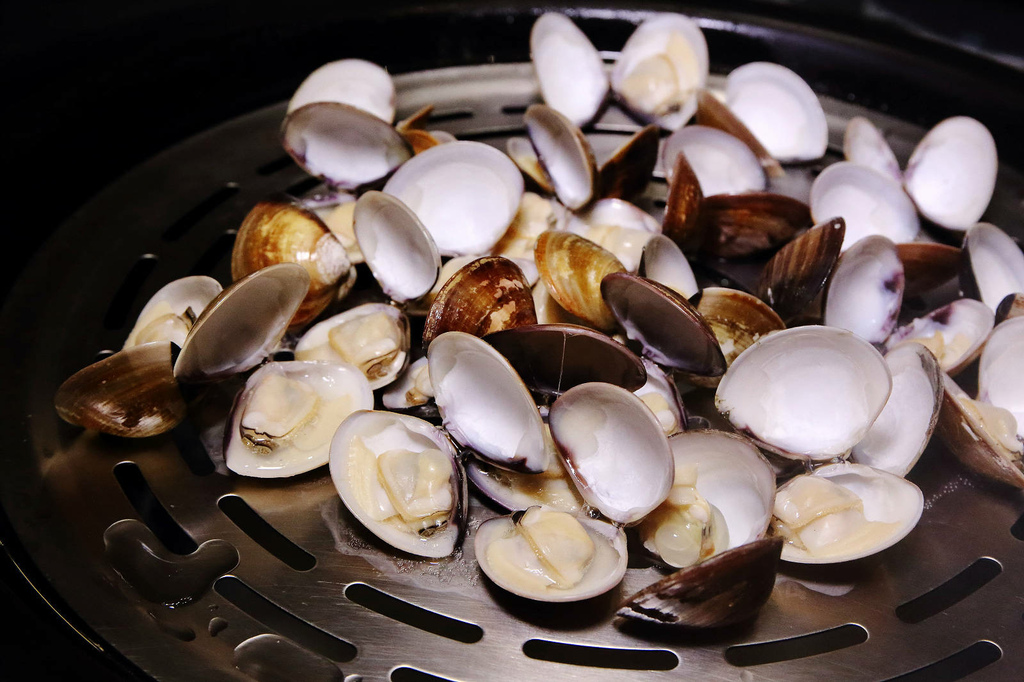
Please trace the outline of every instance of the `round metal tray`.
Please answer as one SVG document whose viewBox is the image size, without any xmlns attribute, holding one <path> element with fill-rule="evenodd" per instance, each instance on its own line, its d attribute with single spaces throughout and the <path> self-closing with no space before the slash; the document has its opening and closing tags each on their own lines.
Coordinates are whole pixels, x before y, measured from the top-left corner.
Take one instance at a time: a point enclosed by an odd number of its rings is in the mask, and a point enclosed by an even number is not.
<svg viewBox="0 0 1024 682">
<path fill-rule="evenodd" d="M 636 565 L 610 594 L 572 605 L 537 604 L 508 595 L 490 584 L 475 566 L 471 538 L 477 524 L 497 512 L 473 500 L 469 541 L 451 558 L 435 561 L 399 556 L 373 539 L 342 507 L 325 469 L 284 481 L 245 480 L 190 454 L 188 433 L 135 441 L 107 438 L 61 424 L 51 405 L 56 386 L 103 350 L 119 348 L 141 306 L 163 283 L 188 274 L 209 273 L 226 283 L 233 232 L 253 204 L 275 191 L 307 192 L 315 185 L 281 153 L 277 134 L 285 108 L 281 104 L 232 120 L 166 151 L 111 185 L 66 223 L 44 248 L 12 291 L 3 319 L 5 355 L 0 366 L 3 405 L 20 407 L 2 416 L 6 442 L 0 498 L 18 538 L 47 581 L 96 636 L 96 646 L 115 650 L 158 680 L 192 680 L 297 679 L 374 679 L 531 680 L 562 679 L 881 680 L 909 674 L 905 679 L 1008 679 L 1023 668 L 1024 496 L 972 478 L 934 443 L 910 476 L 925 493 L 925 516 L 908 538 L 880 555 L 837 567 L 783 566 L 775 592 L 757 621 L 718 632 L 681 634 L 638 627 L 613 618 L 619 600 L 658 578 L 656 569 Z M 436 105 L 434 127 L 499 146 L 522 129 L 522 111 L 539 97 L 528 63 L 440 69 L 397 76 L 399 118 L 428 103 Z M 205 561 L 191 551 L 209 541 L 234 546 L 240 561 L 193 602 L 173 608 L 149 601 L 114 570 L 104 550 L 104 532 L 123 519 L 143 519 L 160 537 L 151 551 L 180 563 Z M 988 217 L 1019 235 L 1023 233 L 1018 203 L 1024 178 L 1005 167 Z M 590 134 L 598 150 L 610 150 L 637 126 L 612 106 Z M 924 130 L 874 112 L 903 161 Z M 834 155 L 846 120 L 864 109 L 825 97 Z M 652 182 L 645 201 L 656 209 L 664 195 L 664 183 Z"/>
</svg>

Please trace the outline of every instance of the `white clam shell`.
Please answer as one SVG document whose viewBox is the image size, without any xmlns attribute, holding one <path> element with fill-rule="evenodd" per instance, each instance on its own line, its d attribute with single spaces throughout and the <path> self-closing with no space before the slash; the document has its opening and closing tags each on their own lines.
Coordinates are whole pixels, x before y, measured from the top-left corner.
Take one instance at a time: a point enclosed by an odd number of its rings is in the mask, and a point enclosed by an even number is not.
<svg viewBox="0 0 1024 682">
<path fill-rule="evenodd" d="M 738 431 L 754 438 L 758 443 L 782 456 L 795 459 L 828 460 L 846 453 L 863 438 L 883 408 L 891 390 L 891 377 L 884 359 L 870 344 L 849 332 L 829 327 L 806 326 L 781 331 L 761 338 L 736 358 L 720 382 L 716 396 L 716 405 Z"/>
<path fill-rule="evenodd" d="M 189 308 L 197 318 L 209 303 L 223 290 L 218 281 L 208 276 L 190 276 L 172 281 L 157 291 L 149 300 L 140 312 L 136 322 L 126 339 L 123 349 L 137 345 L 140 332 L 158 316 L 165 314 L 184 315 Z M 174 335 L 160 340 L 171 341 L 180 347 L 185 341 L 185 335 Z"/>
<path fill-rule="evenodd" d="M 475 255 L 487 253 L 502 236 L 516 214 L 524 190 L 521 172 L 506 155 L 494 148 L 479 142 L 460 141 L 437 146 L 420 153 L 406 163 L 388 180 L 383 191 L 397 197 L 413 211 L 433 238 L 441 255 Z"/>
<path fill-rule="evenodd" d="M 288 113 L 312 102 L 336 102 L 353 106 L 374 115 L 390 124 L 395 117 L 395 89 L 392 79 L 385 69 L 368 61 L 357 59 L 344 59 L 326 64 L 313 71 L 300 85 L 290 100 L 287 109 Z"/>
<path fill-rule="evenodd" d="M 759 161 L 750 148 L 736 137 L 717 129 L 699 125 L 690 125 L 675 131 L 665 142 L 662 152 L 662 162 L 669 184 L 673 179 L 673 171 L 678 154 L 683 153 L 697 177 L 703 196 L 761 191 L 767 187 L 767 179 Z"/>
<path fill-rule="evenodd" d="M 373 395 L 368 382 L 359 370 L 352 365 L 317 362 L 268 362 L 249 378 L 232 411 L 225 440 L 224 456 L 227 469 L 241 475 L 260 478 L 277 478 L 294 476 L 327 464 L 332 437 L 342 421 L 355 411 L 372 409 Z M 273 374 L 300 382 L 314 391 L 319 401 L 318 412 L 311 422 L 297 427 L 301 438 L 288 438 L 268 453 L 261 453 L 245 443 L 241 435 L 241 423 L 247 407 L 260 384 Z"/>
<path fill-rule="evenodd" d="M 642 400 L 647 396 L 649 401 L 652 394 L 659 396 L 666 405 L 659 411 L 655 415 L 667 436 L 683 431 L 686 427 L 685 421 L 686 417 L 678 391 L 674 382 L 657 364 L 646 358 L 640 358 L 648 376 L 645 384 L 632 393 Z"/>
<path fill-rule="evenodd" d="M 993 137 L 983 124 L 969 117 L 958 116 L 941 121 L 919 142 L 910 159 L 904 175 L 904 186 L 923 216 L 943 227 L 956 230 L 966 230 L 980 219 L 988 205 L 994 191 L 998 167 L 997 151 Z"/>
<path fill-rule="evenodd" d="M 817 177 L 811 187 L 810 208 L 814 221 L 817 225 L 839 215 L 846 221 L 846 232 L 843 244 L 844 251 L 865 237 L 872 235 L 883 235 L 895 243 L 912 242 L 920 230 L 918 216 L 913 204 L 898 183 L 873 169 L 850 162 L 839 162 L 828 167 Z"/>
<path fill-rule="evenodd" d="M 380 192 L 372 191 L 363 195 L 356 203 L 354 217 L 354 233 L 364 258 L 384 292 L 395 301 L 403 302 L 420 298 L 430 290 L 439 276 L 441 267 L 440 255 L 433 240 L 414 213 L 397 198 Z"/>
<path fill-rule="evenodd" d="M 530 141 L 560 202 L 573 211 L 581 208 L 593 199 L 598 176 L 593 152 L 586 138 L 573 122 L 553 108 L 542 105 L 533 105 L 527 109 L 524 119 Z"/>
<path fill-rule="evenodd" d="M 892 179 L 897 182 L 902 182 L 902 173 L 896 156 L 880 130 L 867 118 L 860 116 L 855 116 L 848 121 L 844 134 L 843 145 L 844 156 L 847 161 L 873 169 Z"/>
<path fill-rule="evenodd" d="M 937 354 L 940 367 L 951 376 L 955 375 L 976 358 L 994 325 L 994 313 L 981 302 L 971 299 L 959 299 L 895 330 L 886 343 L 886 351 L 905 341 L 922 340 L 926 343 L 935 343 L 929 340 L 942 333 L 942 345 L 945 350 Z"/>
<path fill-rule="evenodd" d="M 982 302 L 994 311 L 1002 300 L 1008 295 L 1013 293 L 1024 292 L 1024 254 L 1017 243 L 1007 234 L 996 226 L 986 223 L 978 223 L 969 230 L 965 236 L 964 247 L 969 258 L 971 272 Z"/>
<path fill-rule="evenodd" d="M 688 299 L 699 291 L 697 283 L 691 267 L 685 255 L 674 241 L 663 235 L 657 235 L 645 244 L 641 260 L 642 271 L 644 276 L 664 285 Z"/>
<path fill-rule="evenodd" d="M 824 310 L 824 321 L 826 325 L 849 330 L 872 344 L 883 344 L 895 327 L 902 302 L 905 282 L 903 264 L 892 241 L 881 235 L 872 235 L 858 242 L 842 255 L 831 277 Z"/>
<path fill-rule="evenodd" d="M 564 115 L 576 125 L 581 126 L 593 119 L 606 97 L 609 87 L 608 77 L 601 56 L 585 34 L 566 16 L 556 13 L 544 13 L 536 20 L 531 31 L 530 40 L 531 58 L 544 100 L 547 104 Z"/>
<path fill-rule="evenodd" d="M 1017 433 L 1019 438 L 1024 439 L 1024 317 L 1017 317 L 1005 321 L 996 327 L 990 335 L 980 358 L 979 371 L 979 399 L 1010 411 L 1017 421 Z"/>
<path fill-rule="evenodd" d="M 726 82 L 726 104 L 770 154 L 781 162 L 806 161 L 821 158 L 827 149 L 828 128 L 824 112 L 816 94 L 800 76 L 786 67 L 768 62 L 754 62 L 739 67 L 730 73 Z"/>
</svg>

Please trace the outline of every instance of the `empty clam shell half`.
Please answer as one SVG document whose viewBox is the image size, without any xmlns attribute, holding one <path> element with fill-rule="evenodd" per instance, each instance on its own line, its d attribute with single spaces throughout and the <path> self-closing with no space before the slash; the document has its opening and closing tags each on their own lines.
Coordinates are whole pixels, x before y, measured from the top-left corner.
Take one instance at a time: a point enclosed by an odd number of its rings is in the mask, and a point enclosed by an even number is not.
<svg viewBox="0 0 1024 682">
<path fill-rule="evenodd" d="M 812 216 L 817 223 L 836 216 L 842 216 L 846 224 L 846 235 L 843 246 L 844 250 L 870 235 L 882 235 L 896 243 L 913 241 L 920 229 L 917 214 L 913 204 L 897 183 L 876 170 L 850 162 L 839 162 L 828 167 L 816 178 L 811 188 L 810 207 Z"/>
<path fill-rule="evenodd" d="M 838 261 L 845 234 L 845 223 L 842 218 L 834 218 L 807 231 L 780 249 L 765 266 L 758 288 L 758 296 L 772 307 L 784 321 L 789 321 L 801 314 L 804 310 L 820 293 Z"/>
<path fill-rule="evenodd" d="M 894 244 L 884 236 L 872 235 L 856 243 L 840 258 L 828 286 L 824 312 L 824 325 L 850 330 L 870 343 L 881 344 L 886 340 L 896 325 L 904 294 L 904 272 Z"/>
<path fill-rule="evenodd" d="M 390 124 L 395 117 L 395 89 L 392 79 L 385 69 L 368 61 L 357 59 L 344 59 L 326 64 L 313 71 L 300 85 L 289 102 L 287 112 L 292 111 L 312 102 L 336 102 L 352 106 L 372 114 Z"/>
<path fill-rule="evenodd" d="M 292 361 L 267 363 L 251 376 L 234 404 L 225 436 L 224 452 L 227 468 L 240 475 L 263 478 L 276 478 L 297 475 L 327 464 L 331 440 L 339 425 L 354 411 L 373 409 L 373 395 L 367 380 L 356 367 L 346 364 Z"/>
<path fill-rule="evenodd" d="M 902 175 L 899 164 L 894 153 L 880 130 L 867 118 L 860 116 L 855 116 L 849 120 L 845 129 L 843 141 L 843 152 L 847 161 L 870 168 L 879 172 L 898 183 L 902 182 Z"/>
<path fill-rule="evenodd" d="M 903 342 L 914 342 L 924 345 L 936 356 L 942 370 L 954 376 L 977 358 L 994 324 L 994 313 L 982 303 L 971 299 L 959 299 L 895 330 L 887 341 L 885 346 L 888 351 Z"/>
<path fill-rule="evenodd" d="M 806 326 L 778 332 L 758 340 L 736 359 L 720 382 L 716 396 L 716 405 L 738 431 L 750 436 L 769 450 L 788 458 L 814 460 L 828 460 L 845 454 L 864 437 L 884 406 L 891 390 L 892 380 L 884 359 L 870 344 L 849 332 L 828 327 Z"/>
<path fill-rule="evenodd" d="M 684 154 L 697 176 L 704 197 L 720 194 L 732 194 L 765 190 L 767 181 L 760 162 L 748 146 L 732 135 L 717 129 L 700 125 L 690 125 L 677 130 L 666 140 L 662 155 L 663 163 L 669 182 L 673 179 L 675 159 L 678 154 Z"/>
<path fill-rule="evenodd" d="M 691 118 L 696 109 L 697 92 L 705 85 L 708 75 L 708 54 L 706 42 L 698 25 L 691 18 L 678 14 L 655 14 L 641 23 L 626 42 L 611 73 L 611 88 L 633 113 L 666 129 L 678 129 Z"/>
<path fill-rule="evenodd" d="M 942 372 L 933 354 L 919 344 L 907 344 L 893 349 L 884 356 L 892 376 L 893 387 L 885 406 L 864 438 L 852 449 L 852 461 L 904 477 L 916 463 L 930 440 L 938 419 L 943 397 Z"/>
<path fill-rule="evenodd" d="M 180 347 L 196 319 L 210 302 L 223 290 L 218 281 L 208 276 L 190 276 L 170 282 L 155 293 L 144 306 L 125 342 L 124 348 L 157 341 L 170 341 Z"/>
<path fill-rule="evenodd" d="M 655 235 L 644 246 L 639 267 L 639 274 L 663 285 L 688 299 L 698 292 L 699 288 L 689 262 L 675 242 L 663 235 Z"/>
<path fill-rule="evenodd" d="M 596 162 L 590 144 L 578 126 L 552 107 L 542 104 L 533 104 L 525 112 L 524 121 L 531 143 L 559 201 L 569 209 L 578 210 L 593 200 L 598 180 Z"/>
<path fill-rule="evenodd" d="M 621 524 L 629 524 L 640 520 L 664 501 L 668 495 L 674 478 L 674 466 L 670 448 L 659 421 L 643 402 L 627 390 L 604 383 L 587 383 L 567 391 L 551 406 L 548 421 L 554 441 L 570 475 L 584 499 L 611 520 Z"/>
<path fill-rule="evenodd" d="M 381 180 L 413 155 L 407 142 L 391 125 L 374 115 L 349 105 L 332 102 L 315 102 L 296 109 L 287 115 L 282 127 L 282 143 L 285 150 L 303 169 L 332 186 L 347 189 L 355 189 Z"/>
<path fill-rule="evenodd" d="M 979 299 L 994 311 L 1001 301 L 1009 294 L 1024 292 L 1024 254 L 1017 243 L 1001 229 L 988 223 L 979 223 L 967 231 L 963 247 L 964 262 L 961 271 L 961 284 L 966 294 Z"/>
<path fill-rule="evenodd" d="M 330 445 L 330 469 L 332 480 L 345 506 L 372 533 L 395 548 L 419 556 L 438 558 L 452 553 L 465 528 L 467 498 L 465 478 L 453 447 L 441 430 L 427 422 L 413 417 L 388 412 L 358 411 L 349 416 L 336 431 Z"/>
<path fill-rule="evenodd" d="M 609 88 L 608 79 L 601 56 L 585 34 L 567 17 L 561 14 L 548 12 L 541 15 L 534 24 L 530 36 L 530 54 L 544 101 L 575 124 L 581 126 L 592 120 L 603 103 Z"/>
<path fill-rule="evenodd" d="M 533 507 L 506 517 L 497 517 L 484 522 L 477 531 L 474 544 L 476 558 L 482 571 L 501 588 L 525 598 L 549 602 L 567 602 L 583 600 L 607 592 L 621 581 L 625 573 L 627 561 L 626 540 L 623 531 L 610 524 L 564 512 Z"/>
<path fill-rule="evenodd" d="M 534 257 L 542 280 L 551 297 L 565 310 L 599 329 L 608 330 L 614 328 L 615 319 L 601 295 L 601 283 L 605 276 L 611 273 L 626 271 L 624 266 L 609 252 L 595 243 L 572 233 L 547 231 L 538 238 Z"/>
<path fill-rule="evenodd" d="M 441 255 L 474 255 L 488 252 L 502 236 L 516 214 L 524 188 L 521 172 L 506 155 L 494 148 L 479 142 L 459 141 L 434 147 L 419 154 L 404 165 L 388 181 L 382 190 L 397 197 L 415 213 L 433 238 Z"/>
<path fill-rule="evenodd" d="M 853 560 L 877 553 L 895 544 L 913 530 L 921 516 L 924 502 L 922 492 L 912 483 L 892 474 L 861 465 L 844 462 L 825 466 L 791 480 L 777 490 L 773 529 L 787 540 L 781 553 L 784 561 L 808 564 L 827 564 Z"/>
<path fill-rule="evenodd" d="M 801 77 L 786 67 L 768 62 L 754 62 L 738 67 L 729 74 L 726 83 L 726 104 L 773 157 L 784 163 L 817 159 L 824 155 L 828 141 L 828 127 L 823 109 L 815 93 Z"/>
<path fill-rule="evenodd" d="M 996 146 L 991 134 L 983 124 L 972 118 L 960 116 L 947 119 L 939 123 L 919 142 L 908 163 L 904 176 L 904 186 L 923 216 L 944 228 L 965 231 L 979 220 L 987 207 L 994 191 L 998 167 Z"/>
<path fill-rule="evenodd" d="M 441 266 L 440 257 L 433 240 L 414 213 L 397 198 L 380 192 L 372 191 L 363 195 L 356 203 L 354 217 L 354 233 L 364 258 L 384 292 L 395 301 L 403 302 L 420 298 L 430 290 L 439 276 Z"/>
<path fill-rule="evenodd" d="M 1024 440 L 1024 319 L 1012 318 L 996 326 L 988 339 L 980 357 L 978 384 L 979 390 L 978 399 L 1010 411 L 1017 421 L 1017 436 Z"/>
<path fill-rule="evenodd" d="M 310 277 L 302 266 L 291 263 L 282 263 L 261 269 L 235 282 L 210 303 L 196 321 L 185 340 L 174 366 L 174 375 L 179 381 L 193 383 L 215 381 L 255 367 L 269 354 L 280 341 L 309 289 Z"/>
<path fill-rule="evenodd" d="M 442 334 L 433 340 L 427 350 L 430 378 L 445 427 L 457 442 L 484 459 L 502 468 L 538 474 L 547 469 L 550 453 L 546 447 L 541 417 L 525 385 L 506 359 L 487 343 L 470 334 L 455 331 Z"/>
</svg>

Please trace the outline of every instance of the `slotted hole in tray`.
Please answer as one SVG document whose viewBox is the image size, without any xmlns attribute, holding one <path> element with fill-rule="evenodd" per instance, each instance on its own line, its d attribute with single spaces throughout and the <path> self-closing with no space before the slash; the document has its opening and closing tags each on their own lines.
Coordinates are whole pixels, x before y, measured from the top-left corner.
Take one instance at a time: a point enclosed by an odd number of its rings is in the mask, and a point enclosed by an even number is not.
<svg viewBox="0 0 1024 682">
<path fill-rule="evenodd" d="M 123 327 L 141 289 L 158 264 L 158 257 L 153 254 L 144 254 L 132 265 L 111 299 L 103 320 L 104 327 L 108 330 L 117 330 Z"/>
<path fill-rule="evenodd" d="M 189 274 L 194 275 L 208 275 L 214 271 L 221 262 L 231 251 L 235 241 L 237 233 L 237 230 L 229 230 L 220 234 L 195 263 L 191 269 Z"/>
<path fill-rule="evenodd" d="M 293 165 L 293 161 L 291 157 L 287 155 L 283 155 L 258 167 L 256 173 L 262 176 L 266 176 L 274 174 L 292 166 Z"/>
<path fill-rule="evenodd" d="M 639 649 L 604 647 L 558 642 L 540 639 L 531 639 L 523 644 L 523 652 L 527 657 L 538 660 L 580 666 L 631 670 L 671 670 L 677 667 L 679 663 L 678 656 L 672 651 L 661 649 Z"/>
<path fill-rule="evenodd" d="M 240 190 L 238 185 L 232 182 L 224 185 L 184 214 L 164 231 L 162 238 L 167 241 L 176 241 L 186 234 L 205 217 L 237 194 Z"/>
<path fill-rule="evenodd" d="M 523 115 L 529 107 L 530 103 L 525 104 L 519 104 L 505 105 L 501 107 L 501 113 L 508 115 Z"/>
<path fill-rule="evenodd" d="M 860 644 L 868 640 L 868 630 L 859 624 L 845 624 L 835 628 L 779 640 L 732 646 L 725 651 L 725 658 L 730 664 L 741 667 L 752 666 L 804 658 L 816 655 L 828 653 Z"/>
<path fill-rule="evenodd" d="M 138 465 L 133 462 L 121 462 L 114 467 L 113 472 L 118 483 L 131 504 L 146 525 L 169 551 L 182 555 L 192 554 L 198 546 L 194 539 L 174 519 L 153 492 Z"/>
<path fill-rule="evenodd" d="M 998 645 L 992 642 L 983 640 L 975 643 L 968 647 L 952 655 L 907 673 L 891 678 L 885 682 L 953 682 L 964 678 L 999 660 L 1002 656 L 1002 650 Z"/>
<path fill-rule="evenodd" d="M 403 666 L 394 669 L 390 674 L 389 679 L 393 682 L 455 682 L 447 678 L 425 672 L 411 667 Z"/>
<path fill-rule="evenodd" d="M 337 662 L 347 662 L 355 658 L 357 650 L 354 645 L 303 620 L 270 600 L 236 577 L 232 576 L 225 576 L 218 579 L 214 586 L 216 592 L 246 614 L 280 634 L 311 650 Z"/>
<path fill-rule="evenodd" d="M 469 119 L 474 117 L 475 113 L 472 109 L 464 107 L 437 111 L 432 112 L 429 118 L 430 123 L 434 123 L 448 121 Z"/>
<path fill-rule="evenodd" d="M 1019 540 L 1024 541 L 1024 514 L 1022 514 L 1020 518 L 1015 522 L 1011 528 L 1011 533 L 1015 538 Z"/>
<path fill-rule="evenodd" d="M 352 583 L 345 590 L 345 596 L 354 602 L 379 614 L 436 635 L 464 643 L 476 643 L 483 637 L 483 630 L 476 624 L 460 620 L 435 612 L 405 601 L 364 583 Z"/>
<path fill-rule="evenodd" d="M 1003 571 L 1000 563 L 990 558 L 984 557 L 978 559 L 950 579 L 919 596 L 898 606 L 895 612 L 898 618 L 904 622 L 914 624 L 919 623 L 951 607 L 970 596 L 999 575 Z"/>
<path fill-rule="evenodd" d="M 309 571 L 317 565 L 315 557 L 288 538 L 262 517 L 241 496 L 230 494 L 221 497 L 217 503 L 222 512 L 247 535 L 269 553 L 296 571 Z"/>
</svg>

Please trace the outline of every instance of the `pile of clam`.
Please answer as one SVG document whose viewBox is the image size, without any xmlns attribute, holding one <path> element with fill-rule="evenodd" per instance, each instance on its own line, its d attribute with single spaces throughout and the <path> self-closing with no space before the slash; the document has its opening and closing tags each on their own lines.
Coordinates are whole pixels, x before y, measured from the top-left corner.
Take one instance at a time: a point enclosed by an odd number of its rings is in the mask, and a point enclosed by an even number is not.
<svg viewBox="0 0 1024 682">
<path fill-rule="evenodd" d="M 713 628 L 752 617 L 770 596 L 779 561 L 835 564 L 879 553 L 911 532 L 923 511 L 922 493 L 906 479 L 937 428 L 954 455 L 979 474 L 1024 488 L 1024 319 L 1024 256 L 1012 238 L 980 219 L 992 195 L 998 167 L 994 142 L 982 123 L 962 116 L 941 122 L 923 138 L 903 171 L 878 128 L 862 117 L 849 121 L 843 146 L 847 160 L 828 166 L 809 187 L 794 180 L 793 164 L 818 160 L 827 152 L 827 121 L 816 95 L 798 75 L 780 65 L 754 62 L 733 70 L 722 92 L 707 90 L 708 50 L 698 24 L 681 14 L 658 14 L 640 24 L 609 69 L 584 34 L 566 16 L 545 13 L 533 27 L 530 50 L 544 101 L 524 112 L 525 137 L 508 140 L 507 152 L 429 129 L 430 107 L 393 126 L 395 91 L 386 70 L 356 59 L 331 63 L 310 74 L 293 97 L 281 131 L 285 150 L 328 188 L 312 197 L 269 200 L 254 206 L 237 233 L 229 288 L 203 276 L 168 283 L 144 308 L 122 351 L 77 373 L 57 393 L 57 410 L 69 422 L 120 436 L 153 436 L 178 426 L 203 386 L 248 373 L 225 423 L 223 454 L 230 472 L 253 477 L 289 477 L 326 465 L 346 507 L 368 530 L 401 552 L 431 558 L 449 556 L 465 541 L 470 490 L 510 513 L 483 521 L 471 537 L 479 567 L 496 586 L 530 599 L 571 602 L 602 594 L 620 583 L 630 552 L 677 571 L 626 600 L 619 615 L 673 625 Z M 612 105 L 647 124 L 601 164 L 582 130 Z M 690 262 L 713 268 L 766 259 L 756 288 L 699 287 Z M 903 298 L 932 292 L 959 273 L 964 295 L 914 320 L 902 311 Z M 669 191 L 663 220 L 634 204 L 654 175 L 665 175 Z M 712 392 L 719 414 L 690 414 L 681 398 Z M 980 358 L 976 399 L 950 379 Z"/>
</svg>

